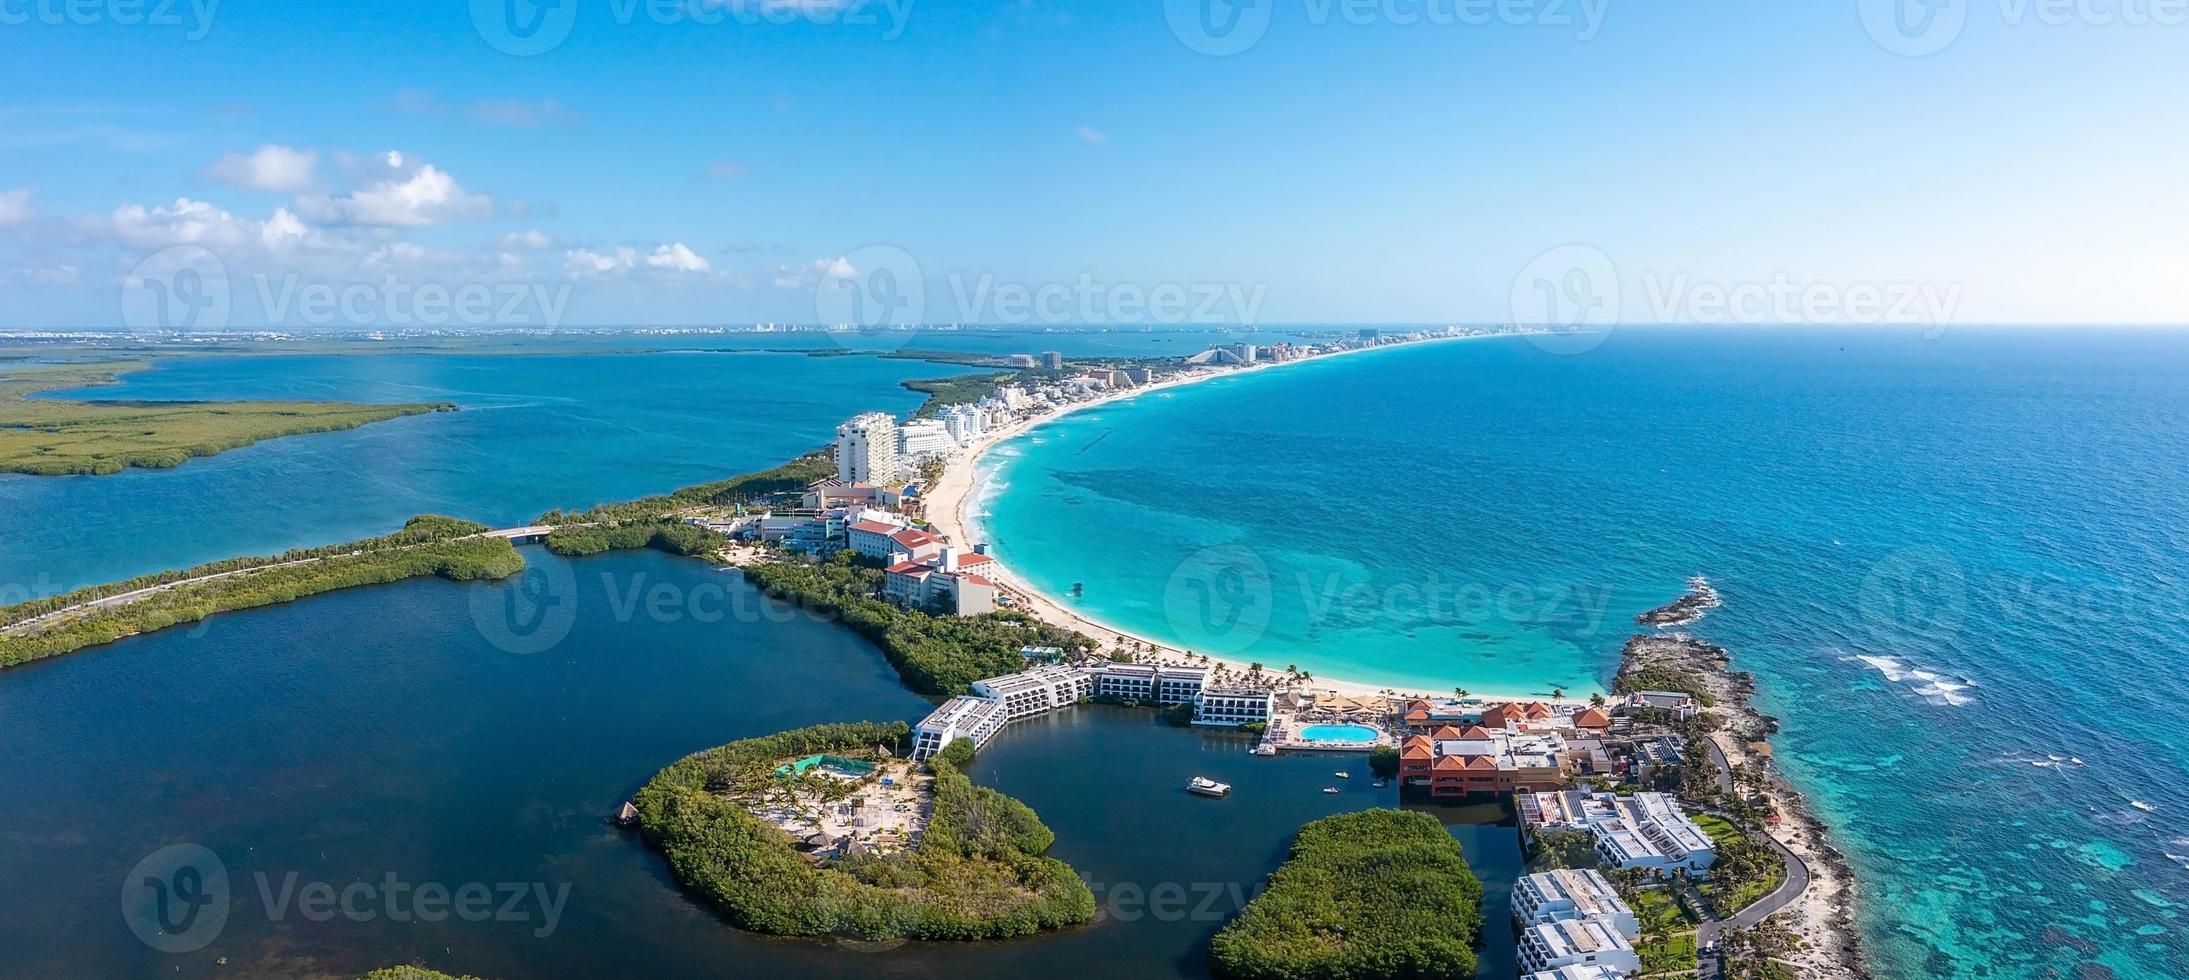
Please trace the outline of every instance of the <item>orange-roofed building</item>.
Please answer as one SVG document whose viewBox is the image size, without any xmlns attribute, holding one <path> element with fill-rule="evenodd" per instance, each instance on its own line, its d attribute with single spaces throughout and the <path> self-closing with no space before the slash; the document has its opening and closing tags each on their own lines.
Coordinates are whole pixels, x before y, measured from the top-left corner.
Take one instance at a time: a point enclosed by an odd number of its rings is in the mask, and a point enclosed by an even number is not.
<svg viewBox="0 0 2189 980">
<path fill-rule="evenodd" d="M 1590 707 L 1574 715 L 1573 723 L 1575 728 L 1589 731 L 1600 732 L 1608 729 L 1611 724 L 1611 716 L 1601 708 Z"/>
</svg>

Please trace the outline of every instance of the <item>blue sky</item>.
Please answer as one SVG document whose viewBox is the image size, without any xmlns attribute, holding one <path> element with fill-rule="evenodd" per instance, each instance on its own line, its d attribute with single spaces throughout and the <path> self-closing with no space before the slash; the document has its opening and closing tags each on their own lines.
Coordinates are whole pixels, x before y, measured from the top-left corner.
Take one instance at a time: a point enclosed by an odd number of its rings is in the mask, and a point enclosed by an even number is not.
<svg viewBox="0 0 2189 980">
<path fill-rule="evenodd" d="M 222 0 L 206 17 L 186 0 L 0 2 L 0 328 L 140 325 L 141 293 L 188 264 L 227 282 L 227 325 L 500 322 L 496 315 L 422 316 L 390 292 L 468 286 L 524 300 L 515 317 L 584 325 L 835 321 L 879 316 L 937 321 L 1495 322 L 1592 316 L 1649 321 L 2189 322 L 2189 193 L 2180 177 L 2189 125 L 2189 34 L 2178 1 L 1935 0 L 1947 26 L 1880 37 L 1864 20 L 1896 0 L 1781 3 L 1510 0 L 1504 8 L 1445 0 L 1274 0 L 1205 9 L 1195 0 L 948 2 L 941 0 L 584 0 L 539 8 L 552 49 L 518 57 L 491 43 L 506 0 L 336 5 Z M 1168 16 L 1245 15 L 1223 55 Z M 330 317 L 280 298 L 366 287 L 373 293 Z M 175 23 L 126 23 L 137 9 Z M 846 292 L 889 302 L 845 306 Z"/>
</svg>

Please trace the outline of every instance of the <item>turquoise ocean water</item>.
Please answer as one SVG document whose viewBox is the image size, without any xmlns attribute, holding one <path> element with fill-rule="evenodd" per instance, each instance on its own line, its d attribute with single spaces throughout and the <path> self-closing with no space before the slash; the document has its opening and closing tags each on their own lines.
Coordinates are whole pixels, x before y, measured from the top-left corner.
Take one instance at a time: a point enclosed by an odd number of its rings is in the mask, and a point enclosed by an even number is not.
<svg viewBox="0 0 2189 980">
<path fill-rule="evenodd" d="M 986 535 L 1018 573 L 1098 619 L 1204 651 L 1392 685 L 1514 693 L 1600 690 L 1637 612 L 1676 596 L 1689 574 L 1709 575 L 1727 603 L 1693 628 L 1760 676 L 1763 707 L 1784 720 L 1780 757 L 1846 846 L 1864 884 L 1863 927 L 1882 977 L 2189 977 L 2189 771 L 2189 334 L 2173 331 L 1960 329 L 1932 339 L 1901 332 L 1626 329 L 1586 354 L 1553 354 L 1519 338 L 1412 346 L 1229 378 L 1071 416 L 999 449 L 977 500 Z"/>
</svg>

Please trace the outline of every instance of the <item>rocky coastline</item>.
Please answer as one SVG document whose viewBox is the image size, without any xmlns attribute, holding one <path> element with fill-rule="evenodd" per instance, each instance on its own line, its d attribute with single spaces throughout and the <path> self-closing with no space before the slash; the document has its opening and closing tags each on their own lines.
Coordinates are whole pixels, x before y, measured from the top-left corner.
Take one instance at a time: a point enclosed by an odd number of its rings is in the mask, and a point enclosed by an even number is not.
<svg viewBox="0 0 2189 980">
<path fill-rule="evenodd" d="M 1637 615 L 1636 620 L 1640 625 L 1666 628 L 1689 625 L 1700 619 L 1711 609 L 1721 605 L 1719 595 L 1706 577 L 1698 575 L 1689 579 L 1687 592 L 1672 602 Z"/>
<path fill-rule="evenodd" d="M 1760 764 L 1768 774 L 1765 793 L 1780 819 L 1768 832 L 1809 869 L 1809 886 L 1770 918 L 1804 940 L 1801 950 L 1782 959 L 1803 980 L 1876 980 L 1865 963 L 1855 911 L 1856 891 L 1853 869 L 1803 799 L 1772 763 L 1770 737 L 1780 729 L 1778 720 L 1754 708 L 1755 677 L 1733 668 L 1729 651 L 1683 632 L 1660 632 L 1631 636 L 1622 651 L 1620 675 L 1646 671 L 1662 676 L 1670 672 L 1697 678 L 1711 705 L 1703 710 L 1721 723 L 1710 736 L 1732 769 Z M 1693 601 L 1709 585 L 1699 577 L 1691 582 L 1690 594 L 1661 609 L 1696 613 L 1719 604 L 1715 590 L 1707 592 L 1707 606 Z"/>
</svg>

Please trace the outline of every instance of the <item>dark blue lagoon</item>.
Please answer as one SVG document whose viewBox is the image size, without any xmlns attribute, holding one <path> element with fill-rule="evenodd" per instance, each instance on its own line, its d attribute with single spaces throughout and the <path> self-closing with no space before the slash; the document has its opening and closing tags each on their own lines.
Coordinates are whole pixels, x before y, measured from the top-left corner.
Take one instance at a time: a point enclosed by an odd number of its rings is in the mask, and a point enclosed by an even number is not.
<svg viewBox="0 0 2189 980">
<path fill-rule="evenodd" d="M 1367 771 L 1361 757 L 1253 758 L 1239 738 L 1165 728 L 1144 712 L 1094 707 L 1014 726 L 977 759 L 974 776 L 1032 804 L 1059 836 L 1055 851 L 1096 886 L 1104 913 L 1095 925 L 1066 933 L 998 944 L 877 946 L 761 938 L 732 930 L 674 888 L 658 855 L 602 819 L 658 768 L 689 752 L 731 740 L 830 720 L 917 719 L 930 703 L 904 691 L 877 651 L 847 630 L 760 599 L 732 572 L 648 552 L 566 562 L 531 548 L 529 573 L 575 594 L 567 616 L 549 616 L 546 632 L 514 630 L 501 611 L 514 583 L 459 585 L 430 579 L 356 590 L 244 613 L 13 669 L 0 682 L 0 867 L 0 976 L 333 977 L 406 961 L 489 977 L 860 975 L 864 976 L 1201 975 L 1204 943 L 1279 863 L 1300 823 L 1333 813 L 1394 802 L 1358 777 L 1338 796 L 1320 793 L 1337 763 Z M 227 919 L 203 948 L 170 954 L 137 939 L 117 899 L 141 859 L 178 844 L 199 844 L 218 858 L 230 882 Z M 506 921 L 313 920 L 295 898 L 315 883 L 359 892 L 354 907 L 384 909 L 390 889 L 479 884 L 525 898 Z M 1439 809 L 1489 886 L 1494 924 L 1518 869 L 1517 835 L 1505 810 L 1497 807 Z M 1493 925 L 1483 977 L 1511 976 L 1510 932 Z M 1205 800 L 1181 788 L 1196 773 L 1235 784 L 1231 799 Z"/>
</svg>

